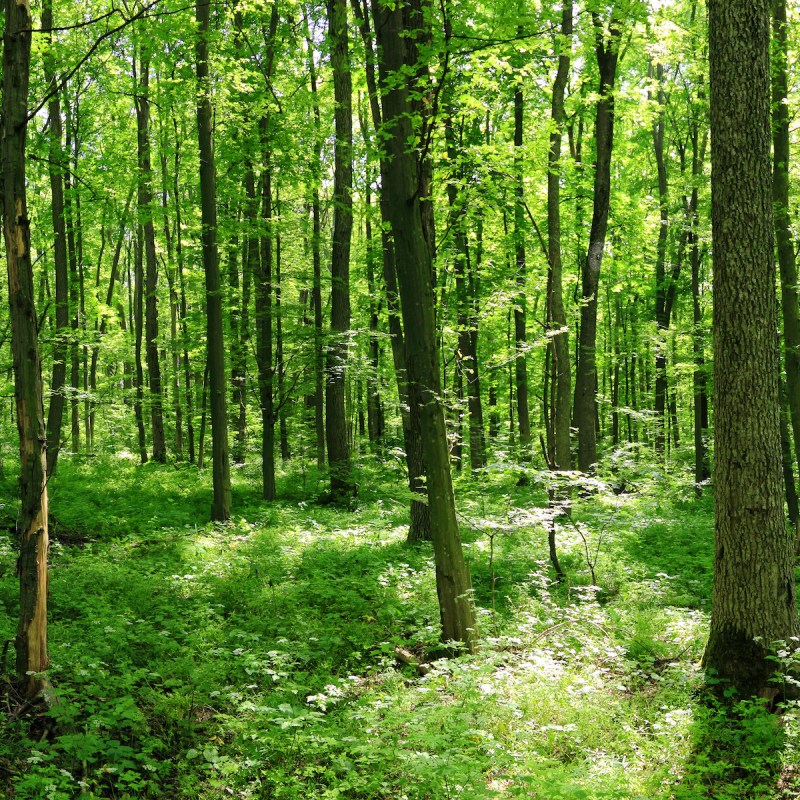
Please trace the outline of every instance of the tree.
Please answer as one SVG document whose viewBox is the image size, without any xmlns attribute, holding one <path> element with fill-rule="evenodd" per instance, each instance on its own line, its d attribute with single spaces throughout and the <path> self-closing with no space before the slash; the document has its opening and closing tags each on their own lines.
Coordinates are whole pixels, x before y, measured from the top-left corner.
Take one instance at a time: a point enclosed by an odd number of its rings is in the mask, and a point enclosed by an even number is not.
<svg viewBox="0 0 800 800">
<path fill-rule="evenodd" d="M 353 210 L 352 185 L 353 181 L 352 86 L 349 61 L 347 23 L 347 0 L 328 0 L 329 35 L 334 86 L 335 143 L 333 200 L 334 206 L 333 238 L 331 252 L 331 340 L 327 348 L 325 393 L 326 403 L 326 438 L 330 476 L 331 496 L 335 502 L 350 502 L 356 493 L 356 485 L 353 476 L 348 435 L 345 401 L 350 321 L 350 254 L 353 223 Z"/>
<path fill-rule="evenodd" d="M 770 157 L 770 0 L 709 0 L 709 49 L 712 152 L 712 222 L 714 253 L 714 364 L 716 438 L 714 590 L 710 634 L 702 664 L 745 696 L 767 692 L 774 665 L 768 658 L 773 641 L 787 641 L 799 632 L 792 554 L 794 545 L 786 527 L 783 504 L 779 423 L 778 356 L 776 336 L 777 306 L 774 288 L 773 221 Z"/>
<path fill-rule="evenodd" d="M 0 151 L 0 173 L 2 177 L 2 213 L 8 277 L 15 397 L 20 458 L 20 510 L 17 523 L 20 553 L 18 563 L 20 586 L 20 612 L 15 642 L 17 679 L 24 694 L 32 698 L 46 685 L 42 675 L 49 665 L 47 642 L 47 605 L 48 503 L 42 375 L 37 335 L 37 319 L 35 311 L 30 229 L 26 192 L 26 146 L 32 19 L 27 0 L 6 0 L 2 69 L 2 143 Z"/>
<path fill-rule="evenodd" d="M 595 138 L 596 152 L 593 211 L 588 248 L 582 267 L 581 305 L 578 364 L 576 372 L 574 412 L 574 423 L 578 430 L 578 466 L 581 471 L 589 471 L 597 461 L 595 411 L 597 378 L 596 361 L 598 287 L 608 225 L 611 185 L 611 158 L 614 135 L 614 89 L 619 55 L 620 23 L 613 14 L 607 30 L 599 12 L 592 11 L 595 40 L 595 52 L 599 73 L 598 98 L 595 121 Z"/>
<path fill-rule="evenodd" d="M 210 381 L 212 438 L 213 499 L 211 511 L 211 519 L 225 521 L 231 516 L 231 493 L 223 333 L 222 294 L 217 244 L 216 177 L 212 138 L 212 111 L 209 78 L 210 3 L 205 0 L 197 0 L 196 15 L 198 26 L 196 53 L 198 143 L 200 155 L 200 189 L 202 220 L 202 247 L 205 276 L 207 315 L 207 361 Z"/>
<path fill-rule="evenodd" d="M 408 2 L 386 5 L 378 0 L 373 4 L 374 26 L 382 52 L 383 81 L 382 114 L 388 161 L 383 189 L 393 240 L 405 333 L 408 379 L 411 388 L 410 402 L 419 404 L 437 582 L 443 641 L 461 642 L 471 651 L 477 646 L 477 631 L 470 576 L 463 554 L 457 520 L 445 424 L 434 309 L 432 260 L 431 246 L 426 237 L 426 224 L 420 159 L 426 158 L 418 147 L 428 145 L 414 128 L 409 87 L 396 77 L 418 70 L 417 58 L 410 59 L 409 41 L 424 23 L 420 7 Z"/>
<path fill-rule="evenodd" d="M 69 339 L 67 332 L 69 325 L 69 282 L 65 217 L 63 172 L 65 167 L 60 97 L 55 74 L 55 60 L 52 52 L 47 52 L 44 59 L 47 87 L 52 96 L 48 103 L 48 167 L 51 191 L 51 210 L 53 229 L 53 255 L 55 279 L 55 310 L 56 336 L 53 357 L 53 368 L 47 422 L 47 474 L 52 474 L 55 470 L 60 449 L 64 401 L 64 390 Z M 49 32 L 53 27 L 53 13 L 52 0 L 45 0 L 42 9 L 42 28 Z M 48 32 L 48 46 L 52 48 L 52 33 Z"/>
</svg>

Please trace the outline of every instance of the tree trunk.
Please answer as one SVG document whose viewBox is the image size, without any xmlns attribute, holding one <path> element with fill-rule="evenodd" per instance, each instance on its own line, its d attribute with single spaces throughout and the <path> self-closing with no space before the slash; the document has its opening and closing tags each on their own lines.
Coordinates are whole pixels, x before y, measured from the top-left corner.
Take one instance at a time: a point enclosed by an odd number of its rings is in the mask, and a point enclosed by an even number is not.
<svg viewBox="0 0 800 800">
<path fill-rule="evenodd" d="M 134 411 L 137 425 L 138 441 L 140 459 L 143 464 L 148 461 L 148 457 L 143 407 L 144 399 L 144 375 L 142 361 L 142 348 L 144 324 L 143 316 L 144 294 L 144 271 L 142 255 L 141 234 L 141 225 L 135 244 L 135 289 L 133 314 L 134 318 L 135 352 L 135 375 L 136 393 L 134 403 Z"/>
<path fill-rule="evenodd" d="M 45 68 L 45 79 L 52 96 L 48 103 L 48 167 L 51 191 L 51 206 L 53 230 L 53 254 L 55 278 L 55 327 L 53 357 L 53 370 L 47 421 L 47 474 L 52 475 L 55 470 L 60 449 L 64 401 L 64 388 L 66 377 L 66 363 L 69 353 L 69 280 L 65 218 L 63 174 L 66 166 L 63 142 L 63 129 L 61 115 L 60 93 L 56 89 L 56 80 L 54 56 L 48 51 L 44 60 Z M 42 11 L 42 27 L 46 32 L 48 49 L 52 44 L 53 13 L 52 0 L 44 0 Z"/>
<path fill-rule="evenodd" d="M 389 184 L 389 162 L 385 153 L 381 151 L 380 166 L 382 190 L 380 200 L 382 231 L 381 235 L 382 269 L 386 293 L 389 332 L 401 413 L 404 443 L 409 489 L 412 495 L 410 506 L 410 522 L 407 540 L 409 544 L 431 539 L 431 519 L 429 505 L 422 498 L 426 497 L 425 467 L 419 404 L 411 401 L 406 362 L 406 345 L 401 316 L 394 245 L 389 229 L 391 225 L 388 193 L 382 189 Z M 352 0 L 352 7 L 359 24 L 367 56 L 365 65 L 367 87 L 369 92 L 370 108 L 374 130 L 381 130 L 383 117 L 380 105 L 380 93 L 375 72 L 376 61 L 368 7 L 365 0 L 363 8 L 356 0 Z"/>
<path fill-rule="evenodd" d="M 26 0 L 6 0 L 2 66 L 2 116 L 3 126 L 0 149 L 0 174 L 2 178 L 3 226 L 7 265 L 17 427 L 19 437 L 21 506 L 17 521 L 20 551 L 17 567 L 20 581 L 20 613 L 15 641 L 17 682 L 26 696 L 32 698 L 47 685 L 42 673 L 49 667 L 47 647 L 47 606 L 48 498 L 46 476 L 46 430 L 44 421 L 42 376 L 37 337 L 37 321 L 34 304 L 34 287 L 30 248 L 30 225 L 27 206 L 25 170 L 32 18 Z"/>
<path fill-rule="evenodd" d="M 712 155 L 712 224 L 714 248 L 715 523 L 715 571 L 710 634 L 703 661 L 703 667 L 738 690 L 741 697 L 774 692 L 769 683 L 776 666 L 769 656 L 775 641 L 788 642 L 799 633 L 793 564 L 794 543 L 786 528 L 783 502 L 780 435 L 779 361 L 776 337 L 777 305 L 774 287 L 773 218 L 770 158 L 770 0 L 708 0 Z"/>
<path fill-rule="evenodd" d="M 386 176 L 387 209 L 393 237 L 404 324 L 409 386 L 417 387 L 410 400 L 419 404 L 427 478 L 428 503 L 430 511 L 443 642 L 459 642 L 472 652 L 477 646 L 477 631 L 470 576 L 462 551 L 456 514 L 442 401 L 433 296 L 432 249 L 426 235 L 420 178 L 420 154 L 409 149 L 408 144 L 415 137 L 408 86 L 390 78 L 416 66 L 416 59 L 409 65 L 407 48 L 409 34 L 423 24 L 418 6 L 399 4 L 390 7 L 375 3 L 375 26 L 383 52 L 384 88 L 382 99 L 388 161 Z"/>
<path fill-rule="evenodd" d="M 158 346 L 157 282 L 158 278 L 153 211 L 152 171 L 150 149 L 150 110 L 149 89 L 150 55 L 145 49 L 140 56 L 136 102 L 137 128 L 137 155 L 139 180 L 137 196 L 140 222 L 143 234 L 142 244 L 146 268 L 145 279 L 145 348 L 150 390 L 150 407 L 153 460 L 162 463 L 166 462 L 166 448 L 163 419 L 163 404 Z"/>
<path fill-rule="evenodd" d="M 612 19 L 607 37 L 602 20 L 597 12 L 592 12 L 596 42 L 596 56 L 600 76 L 595 125 L 596 158 L 595 167 L 593 212 L 588 249 L 582 270 L 582 293 L 578 364 L 576 372 L 575 401 L 575 424 L 578 429 L 578 468 L 585 472 L 591 470 L 597 459 L 596 408 L 596 360 L 597 296 L 602 259 L 605 246 L 610 204 L 611 158 L 613 144 L 614 106 L 613 92 L 616 75 L 620 31 L 617 21 Z"/>
<path fill-rule="evenodd" d="M 212 461 L 213 495 L 211 518 L 218 521 L 229 520 L 231 509 L 231 487 L 227 416 L 221 285 L 217 243 L 216 180 L 212 136 L 212 111 L 209 69 L 210 4 L 202 0 L 198 0 L 196 7 L 198 30 L 196 55 L 198 140 L 200 160 L 200 189 L 202 226 L 201 237 L 206 290 L 207 356 L 210 390 L 210 408 L 212 432 Z"/>
<path fill-rule="evenodd" d="M 571 374 L 567 320 L 563 302 L 560 199 L 562 138 L 565 121 L 564 95 L 570 67 L 573 29 L 573 0 L 564 0 L 562 7 L 561 36 L 562 40 L 557 73 L 554 81 L 551 112 L 552 126 L 548 159 L 548 258 L 549 264 L 547 322 L 552 374 L 551 378 L 553 396 L 549 448 L 554 466 L 560 470 L 571 470 L 570 433 L 571 389 Z"/>
<path fill-rule="evenodd" d="M 787 62 L 788 54 L 786 8 L 786 0 L 773 0 L 773 55 L 772 90 L 773 180 L 773 195 L 777 252 L 780 275 L 781 298 L 784 340 L 784 361 L 789 409 L 789 418 L 795 453 L 800 452 L 800 306 L 798 302 L 798 275 L 789 210 L 789 173 L 790 149 Z M 790 518 L 793 523 L 798 523 L 796 507 Z M 791 456 L 789 461 L 791 474 Z"/>
<path fill-rule="evenodd" d="M 357 491 L 353 474 L 348 437 L 345 404 L 350 321 L 350 254 L 353 222 L 352 207 L 353 166 L 352 161 L 352 85 L 350 73 L 347 32 L 347 0 L 328 0 L 329 35 L 334 86 L 334 98 L 335 138 L 333 199 L 334 212 L 331 260 L 331 332 L 326 357 L 326 437 L 331 493 L 334 502 L 346 504 L 351 502 Z"/>
<path fill-rule="evenodd" d="M 524 459 L 528 458 L 531 438 L 529 412 L 527 366 L 527 333 L 526 310 L 527 298 L 526 275 L 527 270 L 524 228 L 525 224 L 525 209 L 522 156 L 524 99 L 521 82 L 514 89 L 514 131 L 515 163 L 514 244 L 516 269 L 515 280 L 517 292 L 514 304 L 515 366 L 516 398 L 519 439 Z"/>
</svg>

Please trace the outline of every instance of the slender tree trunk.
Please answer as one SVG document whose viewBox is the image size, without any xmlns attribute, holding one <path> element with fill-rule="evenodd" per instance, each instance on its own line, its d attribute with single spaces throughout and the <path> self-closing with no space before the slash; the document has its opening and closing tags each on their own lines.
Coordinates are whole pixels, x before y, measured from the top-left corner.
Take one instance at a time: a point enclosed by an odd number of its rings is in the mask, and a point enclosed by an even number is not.
<svg viewBox="0 0 800 800">
<path fill-rule="evenodd" d="M 153 460 L 162 463 L 166 461 L 166 447 L 163 418 L 163 403 L 158 346 L 158 328 L 157 285 L 158 277 L 153 210 L 152 172 L 150 149 L 150 103 L 149 96 L 150 54 L 145 49 L 140 56 L 136 104 L 137 126 L 137 155 L 139 175 L 138 194 L 139 217 L 143 236 L 142 244 L 146 268 L 145 279 L 145 348 L 150 390 L 150 407 L 153 453 Z"/>
<path fill-rule="evenodd" d="M 573 0 L 565 0 L 562 4 L 561 43 L 557 73 L 554 83 L 551 110 L 552 126 L 548 159 L 548 303 L 547 314 L 549 347 L 551 355 L 553 401 L 549 448 L 555 468 L 562 470 L 571 470 L 570 433 L 571 391 L 571 374 L 567 320 L 564 307 L 561 241 L 560 189 L 561 181 L 561 150 L 565 120 L 564 95 L 570 67 L 573 29 Z"/>
<path fill-rule="evenodd" d="M 666 272 L 666 261 L 669 226 L 668 184 L 664 153 L 665 113 L 665 97 L 663 87 L 663 64 L 656 65 L 657 101 L 659 109 L 652 128 L 653 150 L 657 166 L 660 221 L 658 234 L 655 270 L 656 305 L 655 312 L 657 330 L 655 364 L 655 395 L 654 400 L 655 422 L 655 435 L 654 440 L 656 453 L 660 456 L 664 456 L 666 432 L 667 375 L 666 333 L 669 323 L 666 314 L 667 281 Z"/>
<path fill-rule="evenodd" d="M 775 667 L 770 655 L 774 641 L 790 642 L 799 632 L 793 563 L 794 543 L 786 528 L 783 502 L 780 437 L 779 358 L 776 338 L 777 306 L 774 286 L 773 215 L 770 158 L 770 0 L 708 0 L 712 157 L 712 222 L 714 249 L 715 523 L 714 588 L 710 632 L 702 665 L 745 697 L 775 693 L 770 683 Z"/>
<path fill-rule="evenodd" d="M 432 249 L 426 236 L 423 204 L 421 195 L 419 154 L 407 148 L 414 135 L 408 85 L 387 78 L 408 71 L 408 36 L 423 24 L 419 7 L 398 4 L 391 7 L 374 4 L 375 26 L 383 52 L 384 90 L 382 96 L 387 154 L 387 208 L 394 242 L 405 334 L 409 385 L 417 388 L 410 399 L 419 405 L 427 474 L 428 502 L 430 509 L 443 642 L 460 642 L 471 651 L 476 648 L 478 638 L 469 571 L 463 556 L 456 515 L 443 409 L 433 294 Z"/>
<path fill-rule="evenodd" d="M 200 185 L 202 228 L 201 235 L 206 291 L 207 355 L 211 400 L 213 499 L 210 518 L 221 521 L 228 520 L 231 512 L 231 486 L 227 416 L 221 284 L 217 243 L 216 180 L 212 136 L 212 111 L 209 69 L 210 3 L 198 0 L 196 7 L 198 30 L 196 53 L 198 139 L 200 158 Z"/>
<path fill-rule="evenodd" d="M 288 400 L 285 384 L 286 372 L 285 365 L 281 290 L 282 244 L 280 234 L 276 233 L 275 262 L 275 304 L 277 380 L 277 393 L 279 401 L 279 434 L 281 458 L 282 462 L 287 462 L 291 457 L 288 432 L 287 410 Z"/>
<path fill-rule="evenodd" d="M 353 474 L 347 430 L 345 403 L 350 321 L 350 253 L 353 221 L 352 208 L 353 167 L 352 162 L 352 83 L 350 74 L 347 31 L 347 0 L 328 0 L 329 35 L 334 86 L 335 108 L 334 112 L 335 126 L 334 178 L 333 195 L 334 212 L 331 264 L 331 335 L 326 358 L 326 439 L 330 477 L 331 496 L 335 502 L 345 503 L 351 502 L 357 491 Z"/>
<path fill-rule="evenodd" d="M 578 430 L 578 466 L 581 471 L 590 471 L 597 460 L 596 407 L 596 362 L 597 296 L 602 258 L 605 245 L 609 214 L 611 177 L 610 170 L 613 143 L 614 109 L 613 93 L 618 57 L 619 29 L 616 20 L 611 21 L 608 37 L 605 32 L 604 25 L 597 12 L 592 12 L 596 41 L 596 56 L 600 75 L 595 127 L 596 157 L 594 187 L 594 203 L 589 243 L 582 271 L 582 292 L 578 366 L 576 373 L 575 400 L 575 423 Z"/>
<path fill-rule="evenodd" d="M 315 377 L 314 404 L 317 469 L 323 470 L 325 466 L 325 455 L 326 439 L 324 413 L 325 392 L 324 387 L 323 317 L 321 279 L 321 214 L 320 187 L 322 179 L 322 148 L 323 144 L 316 69 L 314 58 L 315 48 L 312 42 L 310 27 L 308 31 L 309 77 L 313 103 L 314 139 L 314 148 L 311 166 L 312 176 L 312 236 L 311 241 L 313 272 L 313 280 L 311 296 L 314 318 L 314 373 Z"/>
<path fill-rule="evenodd" d="M 408 485 L 412 495 L 410 506 L 410 523 L 407 540 L 411 544 L 431 539 L 431 518 L 429 506 L 423 498 L 427 495 L 420 409 L 419 404 L 410 400 L 413 387 L 409 385 L 407 368 L 406 345 L 400 308 L 400 295 L 398 289 L 394 242 L 389 229 L 391 225 L 388 194 L 384 189 L 389 183 L 389 160 L 383 152 L 380 158 L 380 168 L 382 189 L 380 199 L 382 230 L 381 238 L 382 269 L 386 293 L 389 331 L 401 413 L 408 479 Z M 361 7 L 357 0 L 351 0 L 353 11 L 358 20 L 366 53 L 366 80 L 369 93 L 370 107 L 374 130 L 382 130 L 383 116 L 380 105 L 380 92 L 376 77 L 376 60 L 368 6 L 365 0 Z"/>
<path fill-rule="evenodd" d="M 56 91 L 55 57 L 48 50 L 45 60 L 45 80 L 52 95 L 48 105 L 48 164 L 51 192 L 51 206 L 53 230 L 53 254 L 55 278 L 55 327 L 53 357 L 53 370 L 47 422 L 47 474 L 52 475 L 55 470 L 60 449 L 66 374 L 66 363 L 69 353 L 69 272 L 65 220 L 64 191 L 64 170 L 66 166 L 63 141 L 63 129 L 61 115 L 60 92 Z M 52 44 L 53 12 L 52 0 L 44 0 L 42 11 L 42 27 L 46 32 L 48 49 Z"/>
<path fill-rule="evenodd" d="M 780 279 L 784 342 L 784 359 L 790 423 L 795 452 L 800 452 L 800 306 L 798 302 L 798 273 L 795 260 L 795 252 L 789 212 L 789 173 L 790 149 L 787 62 L 788 54 L 786 9 L 786 0 L 772 0 L 773 22 L 772 117 L 773 155 L 773 196 L 775 220 L 775 230 Z M 790 518 L 795 525 L 799 522 L 796 506 Z"/>
<path fill-rule="evenodd" d="M 135 350 L 135 374 L 136 394 L 134 402 L 134 410 L 137 426 L 140 459 L 143 464 L 148 461 L 148 457 L 143 407 L 144 399 L 144 375 L 142 361 L 142 349 L 144 325 L 143 315 L 144 295 L 144 271 L 141 241 L 141 226 L 135 245 L 135 289 L 133 314 L 134 320 Z"/>
<path fill-rule="evenodd" d="M 184 275 L 184 256 L 182 242 L 183 229 L 182 222 L 182 210 L 180 192 L 180 138 L 178 134 L 177 120 L 173 116 L 173 123 L 175 134 L 175 152 L 173 170 L 173 189 L 175 201 L 175 249 L 177 264 L 177 276 L 180 298 L 180 321 L 182 344 L 182 360 L 184 380 L 184 390 L 186 402 L 186 421 L 189 457 L 189 463 L 195 463 L 194 408 L 194 389 L 192 379 L 192 373 L 188 350 L 189 342 L 187 315 L 187 306 Z"/>
<path fill-rule="evenodd" d="M 526 278 L 527 272 L 524 228 L 525 224 L 525 207 L 523 173 L 523 162 L 521 152 L 523 140 L 524 104 L 522 84 L 518 83 L 514 90 L 514 128 L 515 166 L 514 241 L 516 269 L 515 281 L 517 291 L 514 308 L 516 405 L 520 446 L 523 452 L 523 457 L 527 459 L 531 438 L 529 412 L 527 366 L 527 328 L 526 313 L 527 295 Z"/>
<path fill-rule="evenodd" d="M 21 506 L 17 521 L 20 550 L 17 568 L 20 581 L 20 613 L 15 641 L 17 681 L 26 696 L 32 698 L 47 685 L 42 673 L 49 667 L 47 644 L 47 601 L 48 503 L 42 374 L 37 337 L 37 321 L 34 304 L 34 287 L 30 248 L 30 231 L 26 195 L 25 164 L 32 18 L 27 0 L 5 0 L 2 68 L 2 136 L 0 140 L 0 174 L 2 178 L 3 226 L 7 265 L 17 428 L 19 437 Z"/>
<path fill-rule="evenodd" d="M 269 120 L 262 117 L 261 128 L 264 151 L 262 181 L 261 213 L 265 231 L 261 238 L 261 254 L 256 291 L 257 358 L 259 378 L 259 389 L 262 420 L 262 462 L 263 496 L 265 500 L 274 500 L 276 496 L 274 440 L 275 427 L 274 394 L 273 312 L 272 305 L 273 255 L 271 160 L 269 137 Z"/>
</svg>

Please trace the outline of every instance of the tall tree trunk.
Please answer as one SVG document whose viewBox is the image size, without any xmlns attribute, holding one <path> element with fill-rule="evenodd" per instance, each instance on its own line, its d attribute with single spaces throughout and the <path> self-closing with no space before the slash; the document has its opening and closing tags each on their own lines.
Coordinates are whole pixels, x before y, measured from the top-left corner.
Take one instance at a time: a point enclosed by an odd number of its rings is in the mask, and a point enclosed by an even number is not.
<svg viewBox="0 0 800 800">
<path fill-rule="evenodd" d="M 386 294 L 389 333 L 401 412 L 404 444 L 409 488 L 412 496 L 410 504 L 410 523 L 407 540 L 410 544 L 431 539 L 431 518 L 429 506 L 424 499 L 427 493 L 425 481 L 425 468 L 421 421 L 419 403 L 411 402 L 406 361 L 406 346 L 400 308 L 400 295 L 398 289 L 394 243 L 390 231 L 389 197 L 384 188 L 389 185 L 389 159 L 383 151 L 380 157 L 381 190 L 380 203 L 382 230 L 381 234 L 382 268 Z M 382 113 L 380 105 L 380 92 L 376 76 L 376 61 L 367 0 L 362 7 L 357 0 L 351 0 L 353 11 L 358 20 L 367 57 L 365 65 L 366 80 L 369 93 L 370 107 L 374 131 L 382 130 Z"/>
<path fill-rule="evenodd" d="M 656 453 L 660 456 L 664 456 L 666 431 L 666 401 L 668 389 L 667 378 L 667 352 L 666 333 L 669 323 L 666 315 L 667 293 L 666 261 L 669 224 L 668 184 L 664 153 L 665 111 L 665 96 L 663 86 L 663 64 L 657 64 L 655 78 L 657 85 L 656 97 L 659 109 L 654 121 L 652 130 L 653 150 L 656 159 L 660 221 L 658 233 L 655 272 L 656 303 L 655 312 L 657 335 L 655 343 L 655 387 L 654 406 L 656 430 L 654 440 Z"/>
<path fill-rule="evenodd" d="M 31 698 L 47 685 L 42 674 L 49 665 L 47 646 L 47 600 L 48 504 L 42 374 L 37 337 L 37 321 L 34 304 L 34 288 L 30 249 L 30 231 L 26 197 L 25 163 L 32 19 L 27 0 L 6 0 L 2 66 L 2 136 L 0 140 L 0 174 L 2 178 L 3 223 L 8 279 L 17 428 L 19 437 L 21 506 L 17 521 L 20 550 L 18 569 L 20 584 L 20 612 L 15 643 L 17 680 L 26 696 Z"/>
<path fill-rule="evenodd" d="M 331 496 L 335 502 L 350 503 L 357 491 L 353 474 L 347 430 L 345 394 L 349 345 L 350 307 L 349 287 L 350 255 L 353 222 L 352 209 L 353 158 L 352 153 L 352 83 L 350 74 L 347 29 L 347 0 L 328 0 L 329 33 L 334 89 L 335 142 L 333 199 L 334 211 L 331 263 L 331 331 L 326 360 L 326 439 L 330 477 Z"/>
<path fill-rule="evenodd" d="M 146 48 L 140 55 L 136 105 L 137 124 L 138 200 L 139 217 L 143 235 L 142 244 L 146 268 L 145 279 L 145 346 L 150 392 L 150 409 L 152 438 L 153 460 L 162 463 L 166 461 L 166 446 L 163 419 L 163 403 L 158 346 L 158 327 L 157 286 L 158 276 L 153 209 L 152 171 L 150 149 L 150 101 L 149 97 L 150 55 Z"/>
<path fill-rule="evenodd" d="M 180 193 L 180 146 L 181 142 L 178 132 L 177 120 L 173 116 L 173 125 L 175 133 L 175 151 L 173 169 L 173 189 L 175 201 L 175 249 L 177 265 L 177 277 L 180 299 L 180 321 L 182 345 L 182 360 L 184 380 L 184 390 L 186 402 L 186 421 L 189 457 L 189 463 L 195 463 L 194 408 L 194 391 L 191 366 L 189 356 L 189 341 L 187 317 L 187 305 L 184 274 L 184 256 L 182 242 L 183 227 L 182 222 L 182 209 Z"/>
<path fill-rule="evenodd" d="M 287 414 L 288 398 L 285 385 L 286 372 L 285 365 L 283 328 L 281 284 L 282 252 L 282 243 L 280 234 L 276 232 L 274 293 L 275 297 L 275 340 L 277 383 L 277 393 L 279 404 L 279 434 L 281 458 L 282 462 L 288 461 L 291 456 L 289 443 Z M 280 208 L 277 213 L 280 217 Z"/>
<path fill-rule="evenodd" d="M 607 36 L 604 24 L 597 12 L 592 12 L 596 43 L 596 56 L 600 76 L 595 125 L 596 158 L 595 167 L 593 212 L 588 249 L 582 270 L 582 293 L 578 364 L 576 372 L 575 401 L 575 423 L 578 430 L 578 466 L 581 471 L 590 471 L 597 460 L 596 409 L 596 360 L 597 296 L 602 259 L 605 246 L 610 204 L 611 158 L 613 144 L 614 106 L 613 92 L 616 75 L 620 31 L 618 22 L 612 18 Z"/>
<path fill-rule="evenodd" d="M 547 308 L 548 342 L 551 355 L 551 376 L 553 397 L 548 445 L 553 463 L 558 470 L 571 470 L 570 433 L 571 393 L 571 374 L 567 320 L 564 307 L 561 241 L 560 189 L 562 172 L 561 163 L 561 150 L 565 120 L 564 95 L 570 67 L 573 29 L 573 0 L 565 0 L 562 4 L 561 43 L 557 73 L 554 81 L 551 110 L 552 126 L 548 156 L 548 301 Z"/>
<path fill-rule="evenodd" d="M 799 633 L 793 562 L 794 543 L 785 526 L 780 438 L 779 358 L 776 338 L 777 306 L 774 286 L 773 217 L 770 154 L 770 0 L 708 0 L 712 159 L 712 223 L 714 252 L 715 519 L 715 555 L 714 586 L 710 632 L 702 665 L 745 697 L 770 691 L 775 665 L 770 655 L 774 641 L 788 642 Z"/>
<path fill-rule="evenodd" d="M 773 0 L 773 44 L 772 97 L 773 176 L 773 195 L 777 252 L 780 278 L 784 341 L 784 360 L 790 420 L 795 453 L 800 453 L 800 306 L 798 302 L 798 274 L 789 211 L 789 172 L 790 150 L 787 63 L 788 54 L 786 4 L 785 0 Z M 799 521 L 796 512 L 790 519 L 796 526 Z"/>
<path fill-rule="evenodd" d="M 53 254 L 55 278 L 55 327 L 53 357 L 53 371 L 47 421 L 47 474 L 52 475 L 55 470 L 60 449 L 66 373 L 66 363 L 69 353 L 69 272 L 65 220 L 64 191 L 64 172 L 66 165 L 61 114 L 60 93 L 56 88 L 55 59 L 49 49 L 52 45 L 53 12 L 52 0 L 44 0 L 42 11 L 42 28 L 46 31 L 48 50 L 44 60 L 46 80 L 51 97 L 48 103 L 48 164 L 51 192 L 51 207 L 53 230 Z"/>
<path fill-rule="evenodd" d="M 135 289 L 133 315 L 134 319 L 135 351 L 135 375 L 136 393 L 134 403 L 134 410 L 137 426 L 140 459 L 143 464 L 148 461 L 148 456 L 144 418 L 144 375 L 142 361 L 142 349 L 144 326 L 143 312 L 144 300 L 144 270 L 142 252 L 141 226 L 139 226 L 139 234 L 136 239 L 134 260 L 135 264 Z"/>
<path fill-rule="evenodd" d="M 518 81 L 514 90 L 514 145 L 515 149 L 514 164 L 515 197 L 514 208 L 514 242 L 516 273 L 515 272 L 516 294 L 514 304 L 515 366 L 516 398 L 519 440 L 524 459 L 528 457 L 531 437 L 529 413 L 527 366 L 527 325 L 526 314 L 527 294 L 526 279 L 527 271 L 524 226 L 525 228 L 525 209 L 522 148 L 523 142 L 524 102 L 522 83 Z"/>
<path fill-rule="evenodd" d="M 221 521 L 229 519 L 231 511 L 231 486 L 227 416 L 221 284 L 217 243 L 216 180 L 212 136 L 212 111 L 209 69 L 210 3 L 198 0 L 196 10 L 198 29 L 196 53 L 198 143 L 200 158 L 200 187 L 202 228 L 201 235 L 206 292 L 207 355 L 210 389 L 210 407 L 212 431 L 212 462 L 213 496 L 211 519 Z"/>
<path fill-rule="evenodd" d="M 275 433 L 273 323 L 272 295 L 273 261 L 271 158 L 269 136 L 269 120 L 265 117 L 261 121 L 262 145 L 264 149 L 262 179 L 261 215 L 264 232 L 261 238 L 261 254 L 256 291 L 257 360 L 259 379 L 259 391 L 262 421 L 262 487 L 264 500 L 274 500 L 276 496 L 274 443 Z"/>
<path fill-rule="evenodd" d="M 416 66 L 416 59 L 409 65 L 408 38 L 424 24 L 419 7 L 403 3 L 387 7 L 378 2 L 373 5 L 376 30 L 383 53 L 383 113 L 388 161 L 386 176 L 387 209 L 393 237 L 405 332 L 409 387 L 416 387 L 410 398 L 412 403 L 419 403 L 436 571 L 443 642 L 459 642 L 472 652 L 478 639 L 470 576 L 463 554 L 456 515 L 445 425 L 433 298 L 432 248 L 426 236 L 420 179 L 420 154 L 409 149 L 408 144 L 415 136 L 408 85 L 391 79 Z"/>
<path fill-rule="evenodd" d="M 326 439 L 324 413 L 325 390 L 324 385 L 323 319 L 321 277 L 321 213 L 320 190 L 322 178 L 322 150 L 323 142 L 315 60 L 310 22 L 306 18 L 308 49 L 308 68 L 313 107 L 314 141 L 313 155 L 311 164 L 312 182 L 311 192 L 312 230 L 311 246 L 312 254 L 313 280 L 311 296 L 314 318 L 314 374 L 315 378 L 314 399 L 314 420 L 317 468 L 324 470 Z"/>
</svg>

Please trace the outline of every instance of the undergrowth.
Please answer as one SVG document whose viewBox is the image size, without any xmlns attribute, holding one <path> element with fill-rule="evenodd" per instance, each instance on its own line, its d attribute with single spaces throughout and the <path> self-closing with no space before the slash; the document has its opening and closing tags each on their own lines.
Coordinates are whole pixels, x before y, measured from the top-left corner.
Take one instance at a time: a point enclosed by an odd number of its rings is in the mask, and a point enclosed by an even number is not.
<svg viewBox="0 0 800 800">
<path fill-rule="evenodd" d="M 129 460 L 62 461 L 51 487 L 54 537 L 51 574 L 51 678 L 60 702 L 32 721 L 8 695 L 0 733 L 0 796 L 16 800 L 87 798 L 332 798 L 416 800 L 447 798 L 698 799 L 794 797 L 798 726 L 792 712 L 779 719 L 756 702 L 739 703 L 733 712 L 706 699 L 698 666 L 707 629 L 712 570 L 711 500 L 695 500 L 678 480 L 667 490 L 639 477 L 636 491 L 573 493 L 572 521 L 560 520 L 556 529 L 566 581 L 555 585 L 547 557 L 545 480 L 521 488 L 514 470 L 488 470 L 479 483 L 463 476 L 457 486 L 465 547 L 473 577 L 483 645 L 478 655 L 436 662 L 424 676 L 395 658 L 398 645 L 425 661 L 438 645 L 438 612 L 430 547 L 407 547 L 402 476 L 387 469 L 360 475 L 364 490 L 354 513 L 316 504 L 320 475 L 284 476 L 278 504 L 259 503 L 248 467 L 237 476 L 234 491 L 235 518 L 227 525 L 208 524 L 209 477 L 186 467 L 135 465 Z M 0 636 L 13 637 L 17 598 L 11 533 L 0 542 Z M 5 515 L 13 526 L 13 483 L 7 479 Z"/>
</svg>

